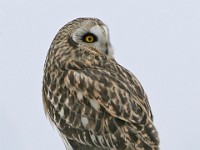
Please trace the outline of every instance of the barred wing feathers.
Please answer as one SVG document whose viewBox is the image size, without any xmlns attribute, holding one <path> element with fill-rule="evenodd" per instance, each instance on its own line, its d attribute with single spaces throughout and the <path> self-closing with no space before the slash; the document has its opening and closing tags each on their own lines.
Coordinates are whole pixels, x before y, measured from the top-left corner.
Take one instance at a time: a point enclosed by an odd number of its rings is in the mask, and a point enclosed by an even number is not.
<svg viewBox="0 0 200 150">
<path fill-rule="evenodd" d="M 110 133 L 110 145 L 114 144 L 120 146 L 124 148 L 128 145 L 137 147 L 137 145 L 141 145 L 144 147 L 145 144 L 150 147 L 156 147 L 158 143 L 158 136 L 155 127 L 153 126 L 152 119 L 151 109 L 148 102 L 147 97 L 142 87 L 136 78 L 127 70 L 119 65 L 113 60 L 107 60 L 103 67 L 98 67 L 98 66 L 87 68 L 78 66 L 78 61 L 71 61 L 71 66 L 76 66 L 75 68 L 71 67 L 67 72 L 65 78 L 65 84 L 67 88 L 69 88 L 71 93 L 76 96 L 78 100 L 77 102 L 82 104 L 86 107 L 78 114 L 84 118 L 79 117 L 82 121 L 82 125 L 95 136 L 99 135 L 99 133 Z M 119 143 L 114 142 L 124 141 Z M 95 116 L 102 116 L 99 118 Z M 123 137 L 120 139 L 116 138 Z"/>
</svg>

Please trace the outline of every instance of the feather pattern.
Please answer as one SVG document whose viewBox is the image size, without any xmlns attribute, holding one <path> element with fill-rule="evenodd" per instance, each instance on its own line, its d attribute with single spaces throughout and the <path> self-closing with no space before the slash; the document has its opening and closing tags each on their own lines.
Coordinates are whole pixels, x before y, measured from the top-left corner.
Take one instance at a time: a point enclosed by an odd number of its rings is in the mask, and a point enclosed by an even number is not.
<svg viewBox="0 0 200 150">
<path fill-rule="evenodd" d="M 43 85 L 43 100 L 46 114 L 59 130 L 62 138 L 68 141 L 75 150 L 142 150 L 158 150 L 159 140 L 156 129 L 153 124 L 153 119 L 151 109 L 146 95 L 140 83 L 132 73 L 118 64 L 112 56 L 105 55 L 104 53 L 91 46 L 87 46 L 83 44 L 77 44 L 75 49 L 73 44 L 67 43 L 70 35 L 68 31 L 70 26 L 75 23 L 73 22 L 62 28 L 55 38 L 50 48 L 45 65 Z"/>
</svg>

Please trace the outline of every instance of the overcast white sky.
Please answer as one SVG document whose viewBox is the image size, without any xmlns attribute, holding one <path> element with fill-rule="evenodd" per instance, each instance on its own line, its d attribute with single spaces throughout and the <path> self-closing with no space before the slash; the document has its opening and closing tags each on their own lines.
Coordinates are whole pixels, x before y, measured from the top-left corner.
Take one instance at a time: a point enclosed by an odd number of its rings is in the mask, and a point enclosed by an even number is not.
<svg viewBox="0 0 200 150">
<path fill-rule="evenodd" d="M 43 66 L 48 49 L 52 40 L 59 29 L 68 22 L 78 17 L 96 17 L 104 21 L 109 27 L 111 42 L 115 50 L 115 57 L 118 62 L 133 72 L 141 82 L 148 96 L 153 112 L 156 126 L 159 132 L 161 143 L 161 150 L 195 150 L 199 149 L 200 130 L 200 0 L 128 0 L 124 1 L 110 0 L 70 0 L 28 0 L 0 0 L 0 150 L 65 150 L 64 145 L 57 133 L 51 126 L 45 116 L 43 110 L 41 91 L 41 87 L 43 72 Z"/>
</svg>

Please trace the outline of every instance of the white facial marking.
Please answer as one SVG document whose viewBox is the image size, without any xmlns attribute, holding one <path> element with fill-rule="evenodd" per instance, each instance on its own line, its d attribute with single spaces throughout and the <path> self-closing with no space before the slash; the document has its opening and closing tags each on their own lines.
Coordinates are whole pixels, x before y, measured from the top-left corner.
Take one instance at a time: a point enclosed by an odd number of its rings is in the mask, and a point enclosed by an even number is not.
<svg viewBox="0 0 200 150">
<path fill-rule="evenodd" d="M 75 42 L 83 44 L 88 44 L 98 50 L 106 54 L 107 56 L 112 57 L 113 55 L 113 50 L 110 44 L 109 39 L 109 32 L 107 26 L 103 25 L 99 26 L 100 25 L 96 25 L 90 28 L 87 28 L 87 21 L 84 26 L 84 23 L 83 26 L 78 29 L 72 34 L 72 38 Z M 95 35 L 97 37 L 97 41 L 92 43 L 88 43 L 83 41 L 82 38 L 86 33 L 91 33 Z"/>
<path fill-rule="evenodd" d="M 105 36 L 101 27 L 99 26 L 95 26 L 91 28 L 90 29 L 89 31 L 94 34 L 98 37 L 99 37 L 98 40 L 102 40 L 104 36 Z"/>
<path fill-rule="evenodd" d="M 91 28 L 90 28 L 89 32 L 90 32 L 97 36 L 97 41 L 93 43 L 93 45 L 96 49 L 101 51 L 105 53 L 106 50 L 107 52 L 108 38 L 107 40 L 106 36 L 107 38 L 106 33 L 102 27 L 97 25 L 98 26 L 95 26 Z"/>
<path fill-rule="evenodd" d="M 105 34 L 107 41 L 109 40 L 108 33 L 109 35 L 108 28 L 106 26 L 102 26 L 103 30 L 105 33 Z"/>
<path fill-rule="evenodd" d="M 105 36 L 107 37 L 105 37 L 108 43 L 107 44 L 108 48 L 107 46 L 108 50 L 108 56 L 112 57 L 114 53 L 114 51 L 109 41 L 109 32 L 107 27 L 106 26 L 102 26 L 102 27 L 105 32 Z"/>
</svg>

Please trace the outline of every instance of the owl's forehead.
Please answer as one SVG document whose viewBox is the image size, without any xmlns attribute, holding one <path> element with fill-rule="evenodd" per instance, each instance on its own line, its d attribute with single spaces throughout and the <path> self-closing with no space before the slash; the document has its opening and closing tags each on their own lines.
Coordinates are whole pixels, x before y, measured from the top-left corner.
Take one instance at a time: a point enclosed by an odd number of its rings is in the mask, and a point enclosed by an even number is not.
<svg viewBox="0 0 200 150">
<path fill-rule="evenodd" d="M 107 31 L 108 30 L 106 25 L 100 20 L 98 19 L 93 18 L 91 19 L 86 19 L 80 22 L 80 26 L 78 27 L 77 28 L 77 29 L 90 30 L 91 32 L 94 31 L 94 32 L 103 31 L 105 30 L 106 33 Z"/>
<path fill-rule="evenodd" d="M 94 18 L 85 18 L 84 20 L 80 21 L 80 25 L 83 26 L 94 26 L 99 25 L 100 26 L 105 25 L 101 20 Z"/>
<path fill-rule="evenodd" d="M 71 30 L 75 31 L 74 30 L 82 28 L 83 29 L 89 29 L 96 26 L 97 27 L 104 26 L 106 27 L 102 27 L 107 30 L 107 28 L 105 24 L 100 20 L 96 18 L 78 18 L 74 20 L 65 25 L 65 29 L 68 28 L 66 29 Z"/>
<path fill-rule="evenodd" d="M 79 24 L 76 24 L 76 26 L 73 30 L 71 34 L 74 35 L 78 36 L 88 32 L 93 33 L 96 35 L 106 35 L 108 34 L 108 30 L 107 26 L 100 21 L 101 20 L 93 19 L 86 19 L 79 22 Z"/>
<path fill-rule="evenodd" d="M 72 21 L 73 22 L 78 22 L 82 25 L 98 25 L 96 24 L 100 25 L 104 25 L 104 24 L 100 19 L 94 18 L 78 18 Z"/>
</svg>

